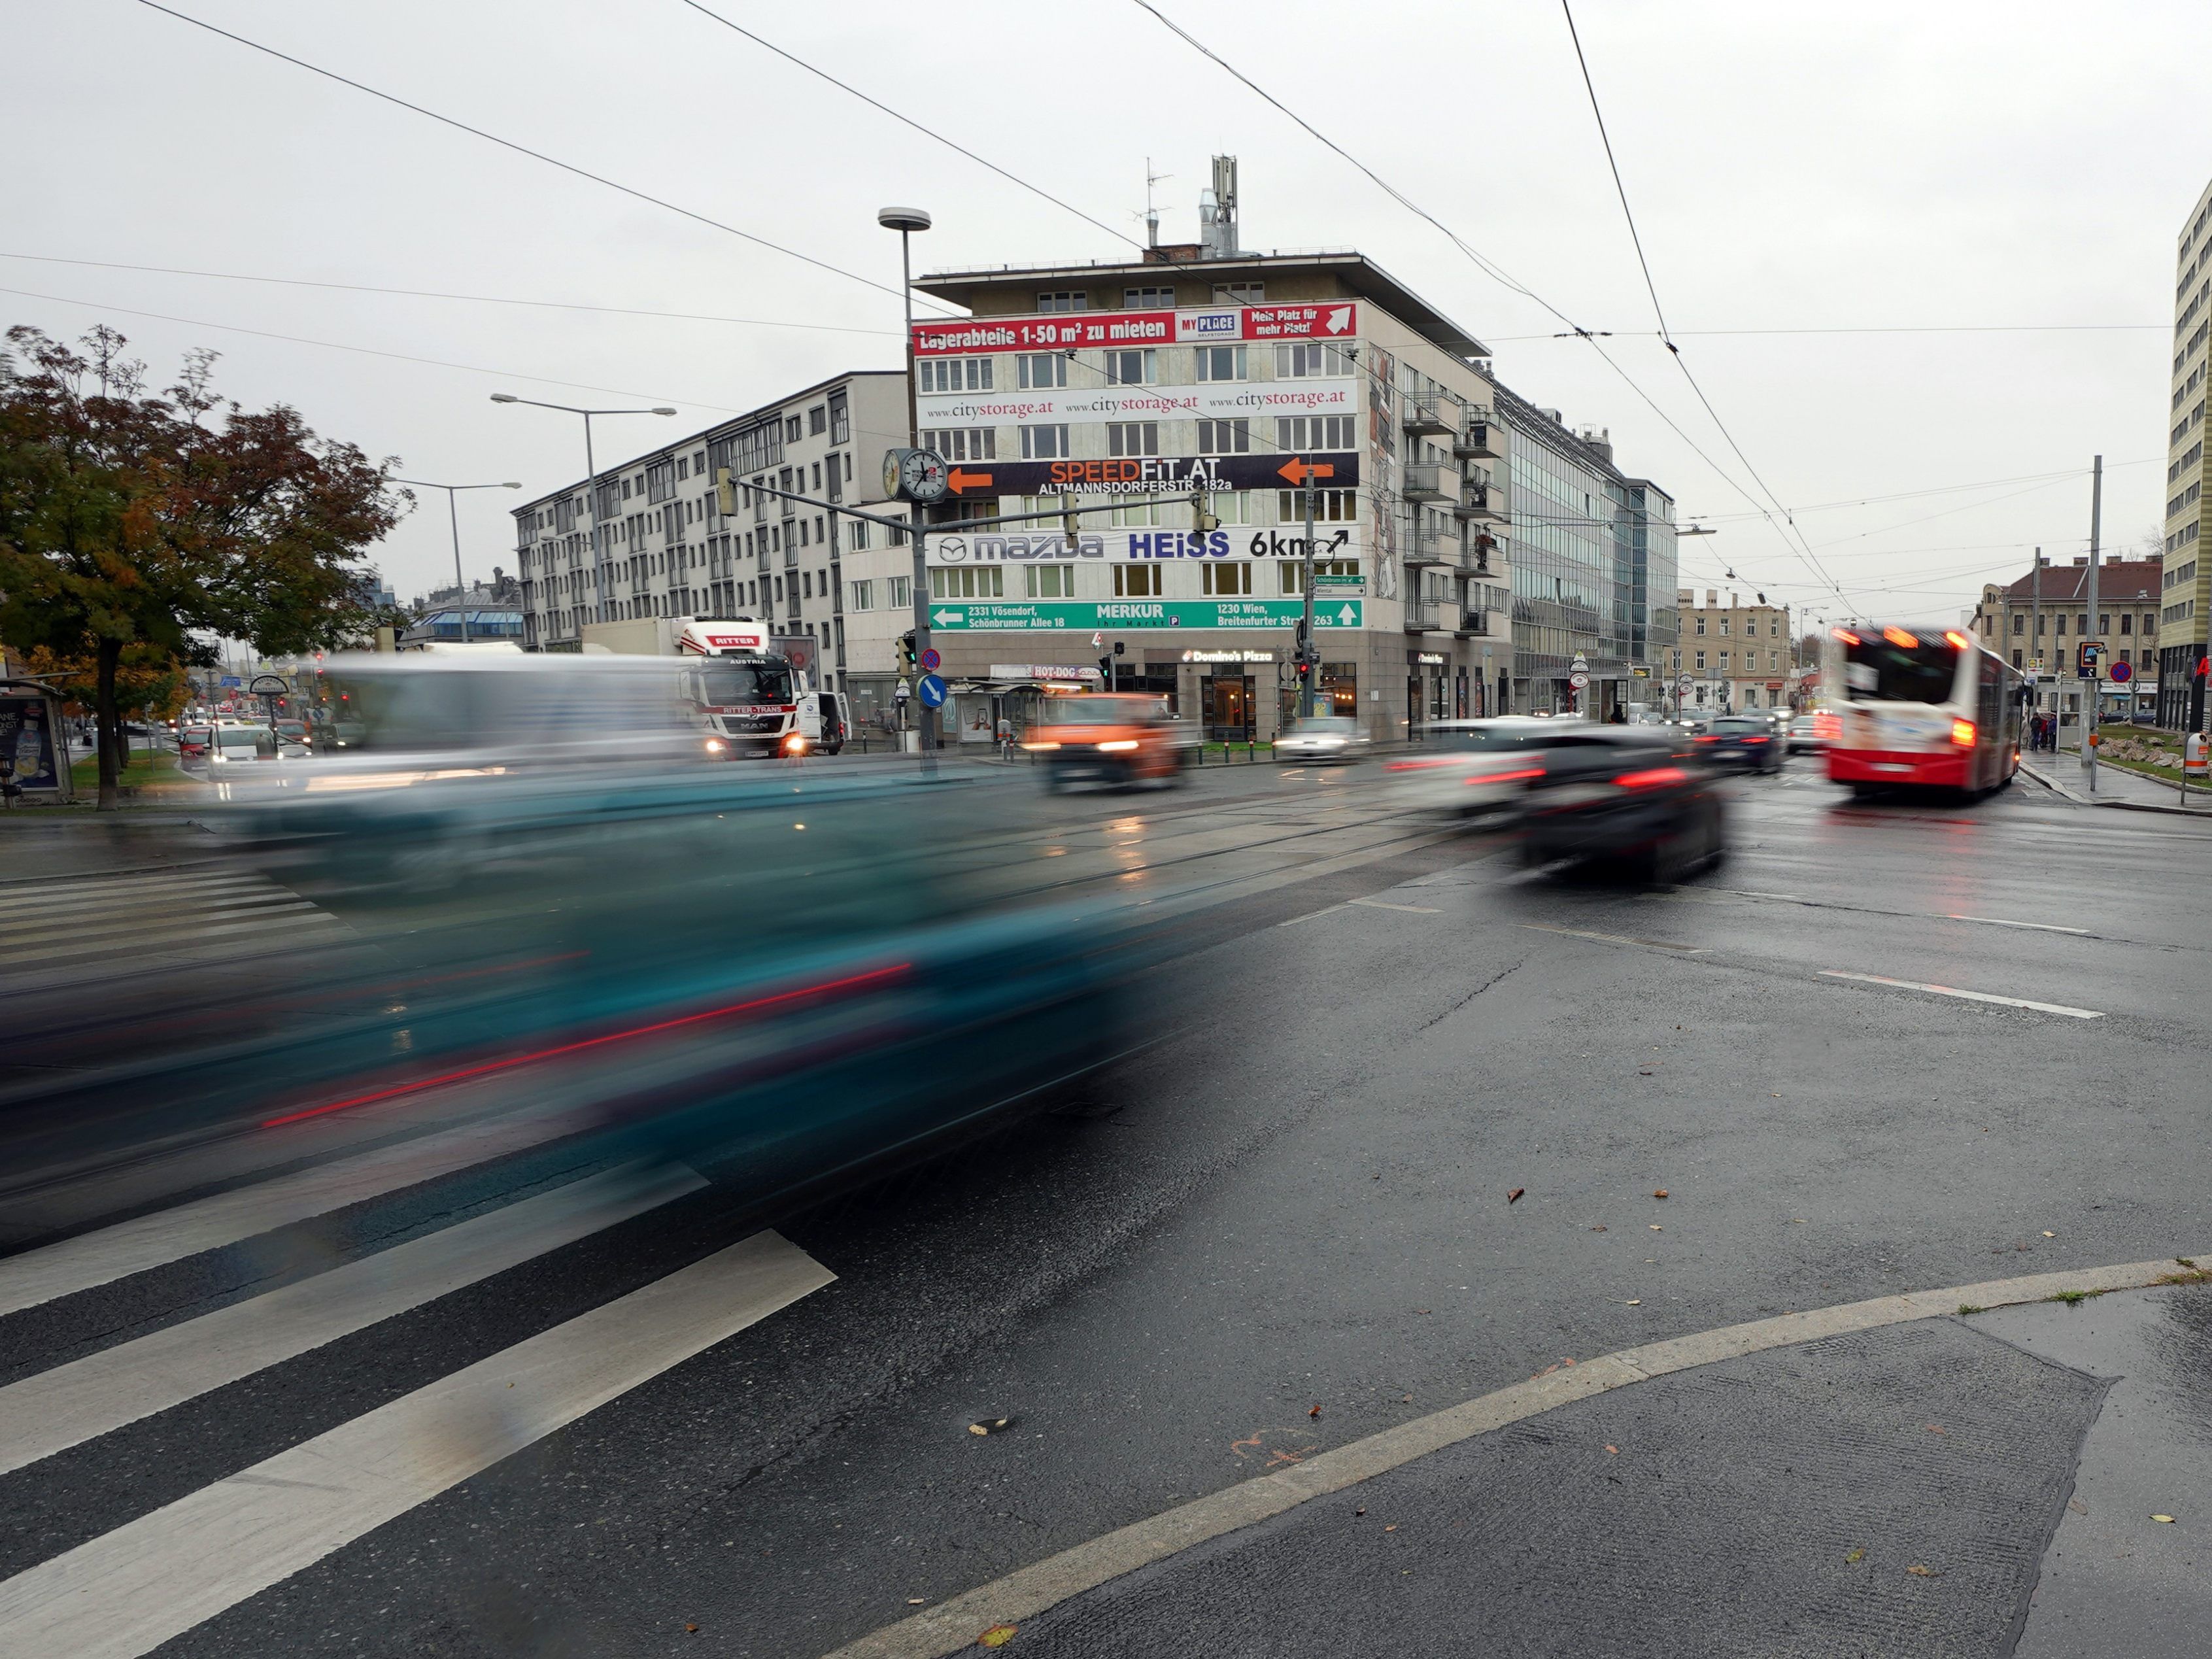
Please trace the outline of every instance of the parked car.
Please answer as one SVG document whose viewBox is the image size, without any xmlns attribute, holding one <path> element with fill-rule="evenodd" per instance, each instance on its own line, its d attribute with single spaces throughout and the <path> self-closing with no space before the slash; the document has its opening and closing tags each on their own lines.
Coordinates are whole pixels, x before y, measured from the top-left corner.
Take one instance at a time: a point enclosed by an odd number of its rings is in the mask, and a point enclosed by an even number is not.
<svg viewBox="0 0 2212 1659">
<path fill-rule="evenodd" d="M 1573 717 L 1503 716 L 1486 719 L 1441 721 L 1426 727 L 1422 753 L 1388 762 L 1384 769 L 1401 810 L 1432 814 L 1457 821 L 1489 823 L 1510 822 L 1517 813 L 1528 781 L 1540 773 L 1541 756 L 1548 746 L 1589 728 L 1585 721 Z"/>
<path fill-rule="evenodd" d="M 1617 727 L 1589 727 L 1542 750 L 1540 775 L 1527 783 L 1521 819 L 1522 859 L 1531 867 L 1565 863 L 1613 867 L 1644 878 L 1668 883 L 1718 862 L 1727 851 L 1726 805 L 1711 769 L 1700 763 L 1696 746 L 1674 734 Z"/>
<path fill-rule="evenodd" d="M 1353 718 L 1331 715 L 1299 719 L 1276 738 L 1273 749 L 1276 761 L 1345 763 L 1358 760 L 1369 751 L 1372 743 L 1359 722 Z"/>
<path fill-rule="evenodd" d="M 1144 781 L 1172 786 L 1195 756 L 1188 729 L 1169 715 L 1163 698 L 1150 696 L 1089 693 L 1048 697 L 1021 746 L 1038 758 L 1047 789 L 1056 791 L 1082 781 L 1127 787 Z"/>
<path fill-rule="evenodd" d="M 1722 715 L 1712 720 L 1708 730 L 1694 738 L 1693 742 L 1701 757 L 1712 765 L 1768 773 L 1780 771 L 1785 758 L 1785 743 L 1763 713 Z"/>
</svg>

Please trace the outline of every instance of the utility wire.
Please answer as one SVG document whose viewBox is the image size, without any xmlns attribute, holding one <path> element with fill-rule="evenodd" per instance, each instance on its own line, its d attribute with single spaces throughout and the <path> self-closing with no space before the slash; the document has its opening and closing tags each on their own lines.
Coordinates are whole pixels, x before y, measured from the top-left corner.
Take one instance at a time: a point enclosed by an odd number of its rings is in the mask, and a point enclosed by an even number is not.
<svg viewBox="0 0 2212 1659">
<path fill-rule="evenodd" d="M 658 394 L 571 381 L 272 331 L 10 288 L 0 287 L 0 293 L 76 307 L 95 312 L 106 312 L 340 351 L 507 379 L 607 393 L 625 398 L 659 402 L 670 401 Z M 744 411 L 690 399 L 678 399 L 691 407 L 733 415 Z"/>
<path fill-rule="evenodd" d="M 2096 325 L 1866 325 L 1693 330 L 1676 331 L 1662 338 L 1846 335 L 1988 333 L 2063 331 L 2167 331 L 2167 324 L 2100 324 Z M 1495 343 L 1503 343 L 1582 337 L 1580 331 L 1570 334 L 1556 333 L 1491 337 Z M 1599 330 L 1591 331 L 1605 338 L 1628 332 L 1625 331 Z"/>
<path fill-rule="evenodd" d="M 382 100 L 618 192 L 895 297 L 907 298 L 900 290 L 631 186 L 366 84 L 152 0 L 137 0 L 141 5 Z M 945 315 L 957 314 L 939 307 Z"/>
<path fill-rule="evenodd" d="M 1500 284 L 1527 297 L 1588 343 L 1619 378 L 1716 474 L 1757 508 L 1760 503 L 1700 447 L 1597 342 L 1595 331 L 1583 327 L 1563 311 L 1476 250 L 1449 226 L 1414 202 L 1305 118 L 1164 14 L 1149 0 L 1132 0 L 1168 29 L 1361 173 L 1389 198 L 1441 233 L 1465 258 Z M 1818 562 L 1797 550 L 1784 535 L 1784 544 L 1814 569 Z"/>
<path fill-rule="evenodd" d="M 899 337 L 899 331 L 791 322 L 707 313 L 696 313 L 453 292 L 178 268 L 0 252 L 0 258 L 64 264 L 73 266 L 355 292 L 629 316 Z"/>
<path fill-rule="evenodd" d="M 1660 338 L 1725 441 L 1796 537 L 1809 567 L 1830 583 L 1839 600 L 1848 604 L 1848 598 L 1826 572 L 1777 495 L 1765 481 L 1709 399 L 1671 337 L 1617 163 L 1583 50 L 1572 17 L 1571 0 L 1561 0 L 1562 9 L 1605 153 L 1659 327 Z"/>
<path fill-rule="evenodd" d="M 1099 221 L 1078 208 L 835 76 L 814 64 L 708 8 L 698 0 L 679 0 L 686 6 L 864 102 L 919 133 L 972 161 L 1005 179 L 1076 216 L 1118 240 L 1141 249 L 1143 245 L 1117 228 Z"/>
</svg>

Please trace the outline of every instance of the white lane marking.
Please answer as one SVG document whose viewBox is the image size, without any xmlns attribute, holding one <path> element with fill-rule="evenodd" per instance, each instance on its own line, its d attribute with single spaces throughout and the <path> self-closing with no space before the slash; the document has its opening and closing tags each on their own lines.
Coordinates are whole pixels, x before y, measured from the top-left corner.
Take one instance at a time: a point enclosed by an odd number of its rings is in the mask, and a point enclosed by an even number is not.
<svg viewBox="0 0 2212 1659">
<path fill-rule="evenodd" d="M 2088 929 L 2025 921 L 1980 917 L 1956 913 L 1945 913 L 1947 919 L 2014 928 L 2051 932 L 2086 937 L 2092 936 Z"/>
<path fill-rule="evenodd" d="M 687 1168 L 637 1163 L 595 1175 L 269 1292 L 48 1370 L 0 1389 L 0 1474 L 8 1473 L 336 1340 L 706 1187 L 707 1182 Z"/>
<path fill-rule="evenodd" d="M 1347 907 L 1347 903 L 1339 903 L 1288 920 L 1276 926 L 1285 927 L 1335 913 Z"/>
<path fill-rule="evenodd" d="M 343 927 L 337 917 L 313 908 L 307 901 L 300 901 L 295 905 L 264 912 L 257 919 L 208 926 L 205 918 L 193 919 L 165 927 L 143 929 L 136 938 L 127 935 L 99 939 L 94 942 L 63 947 L 49 945 L 36 950 L 10 954 L 0 966 L 11 974 L 26 966 L 101 954 L 156 949 L 168 954 L 210 940 L 242 933 L 271 933 L 305 927 Z"/>
<path fill-rule="evenodd" d="M 1438 907 L 1420 907 L 1390 903 L 1373 899 L 1361 898 L 1348 902 L 1353 905 L 1412 914 L 1441 914 Z"/>
<path fill-rule="evenodd" d="M 575 1133 L 592 1125 L 591 1115 L 581 1110 L 551 1114 L 519 1113 L 402 1143 L 186 1203 L 0 1260 L 0 1316 L 105 1284 Z"/>
<path fill-rule="evenodd" d="M 1990 1004 L 2017 1007 L 2085 1020 L 2106 1018 L 2104 1012 L 2070 1006 L 1862 973 L 1820 969 L 1820 975 L 1904 988 Z"/>
<path fill-rule="evenodd" d="M 136 1659 L 831 1281 L 836 1276 L 775 1232 L 763 1232 L 91 1540 L 0 1583 L 0 1652 L 89 1659 Z"/>
<path fill-rule="evenodd" d="M 1605 933 L 1536 924 L 1516 924 L 1527 929 L 1603 942 L 1645 946 L 1685 954 L 1707 954 L 1707 947 L 1693 947 L 1674 943 L 1619 935 Z"/>
<path fill-rule="evenodd" d="M 196 908 L 167 907 L 157 916 L 112 915 L 73 918 L 58 916 L 40 919 L 36 927 L 19 928 L 0 921 L 0 941 L 11 947 L 45 945 L 58 939 L 110 944 L 140 938 L 162 936 L 185 937 L 210 923 L 232 919 L 252 920 L 287 912 L 315 910 L 312 902 L 285 891 L 270 891 L 241 896 L 219 904 Z"/>
</svg>

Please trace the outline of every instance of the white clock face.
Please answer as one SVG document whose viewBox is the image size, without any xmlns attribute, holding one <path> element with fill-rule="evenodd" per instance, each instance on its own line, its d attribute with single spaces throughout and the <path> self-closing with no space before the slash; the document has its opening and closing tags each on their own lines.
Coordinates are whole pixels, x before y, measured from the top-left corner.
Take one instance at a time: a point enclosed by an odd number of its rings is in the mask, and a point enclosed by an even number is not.
<svg viewBox="0 0 2212 1659">
<path fill-rule="evenodd" d="M 916 501 L 933 501 L 941 499 L 947 492 L 949 483 L 946 465 L 939 455 L 926 450 L 908 451 L 901 462 L 900 480 L 903 495 Z"/>
</svg>

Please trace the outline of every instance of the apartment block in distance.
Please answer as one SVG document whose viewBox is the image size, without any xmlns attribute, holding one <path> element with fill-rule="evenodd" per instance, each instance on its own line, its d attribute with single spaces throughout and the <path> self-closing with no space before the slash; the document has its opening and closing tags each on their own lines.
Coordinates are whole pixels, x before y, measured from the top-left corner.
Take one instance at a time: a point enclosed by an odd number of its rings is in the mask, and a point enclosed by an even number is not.
<svg viewBox="0 0 2212 1659">
<path fill-rule="evenodd" d="M 2209 335 L 2212 335 L 2212 185 L 2209 185 L 2194 206 L 2179 239 L 2168 416 L 2169 447 L 2160 583 L 2158 725 L 2169 729 L 2203 729 L 2205 682 L 2196 672 L 2206 656 L 2208 620 L 2212 620 L 2212 568 L 2199 559 L 2206 509 L 2204 451 Z"/>
<path fill-rule="evenodd" d="M 1706 590 L 1703 605 L 1695 604 L 1695 590 L 1681 588 L 1676 596 L 1681 639 L 1668 649 L 1668 676 L 1680 693 L 1679 708 L 1688 716 L 1795 708 L 1806 664 L 1799 662 L 1789 606 L 1768 605 L 1761 594 L 1747 605 L 1732 591 L 1723 605 L 1719 590 Z"/>
</svg>

